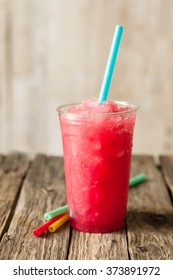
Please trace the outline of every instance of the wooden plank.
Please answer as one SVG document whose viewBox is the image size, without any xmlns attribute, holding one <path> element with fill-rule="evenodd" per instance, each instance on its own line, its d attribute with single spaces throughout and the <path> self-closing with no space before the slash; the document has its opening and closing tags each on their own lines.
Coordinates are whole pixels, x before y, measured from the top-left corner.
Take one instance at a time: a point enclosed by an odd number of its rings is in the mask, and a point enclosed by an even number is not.
<svg viewBox="0 0 173 280">
<path fill-rule="evenodd" d="M 152 157 L 144 156 L 139 157 L 135 157 L 132 162 L 132 175 L 138 174 L 142 172 L 145 173 L 148 179 L 145 183 L 133 188 L 129 192 L 129 197 L 127 221 L 127 225 L 128 247 L 131 260 L 132 259 L 173 259 L 173 218 L 173 209 L 170 198 L 164 183 L 163 179 L 156 166 Z"/>
<path fill-rule="evenodd" d="M 0 166 L 0 214 L 1 212 L 0 219 L 0 238 L 1 240 L 2 236 L 6 230 L 10 221 L 12 213 L 16 203 L 21 187 L 22 181 L 26 173 L 29 163 L 29 162 L 28 158 L 24 155 L 15 153 L 16 154 L 11 154 L 6 157 L 2 162 Z M 1 157 L 0 155 L 0 162 L 3 158 L 2 155 Z"/>
<path fill-rule="evenodd" d="M 127 242 L 126 238 L 125 229 L 116 232 L 105 234 L 97 234 L 81 233 L 77 231 L 73 230 L 72 233 L 72 237 L 70 246 L 68 259 L 77 260 L 92 260 L 99 260 L 103 259 L 107 260 L 124 259 L 128 259 Z"/>
<path fill-rule="evenodd" d="M 22 188 L 21 194 L 11 223 L 8 231 L 2 240 L 0 247 L 0 259 L 7 259 L 66 259 L 68 247 L 70 231 L 69 223 L 65 224 L 62 228 L 53 234 L 45 233 L 41 238 L 37 238 L 32 235 L 33 230 L 43 223 L 43 215 L 45 211 L 49 211 L 58 207 L 66 203 L 65 193 L 64 178 L 63 163 L 62 158 L 51 157 L 47 157 L 43 155 L 38 155 L 33 162 Z"/>
<path fill-rule="evenodd" d="M 165 178 L 166 184 L 167 182 L 167 186 L 170 192 L 172 199 L 173 201 L 173 156 L 160 156 L 161 167 Z"/>
</svg>

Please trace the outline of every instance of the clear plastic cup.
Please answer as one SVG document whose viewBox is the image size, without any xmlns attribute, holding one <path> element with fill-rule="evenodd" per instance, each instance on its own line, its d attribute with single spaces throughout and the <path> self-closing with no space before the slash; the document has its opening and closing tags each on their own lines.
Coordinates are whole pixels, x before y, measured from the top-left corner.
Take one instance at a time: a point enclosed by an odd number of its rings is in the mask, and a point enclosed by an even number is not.
<svg viewBox="0 0 173 280">
<path fill-rule="evenodd" d="M 104 233 L 118 230 L 124 226 L 124 221 L 126 214 L 129 184 L 130 167 L 131 159 L 134 126 L 138 107 L 130 103 L 126 102 L 115 101 L 119 108 L 119 112 L 113 113 L 92 114 L 72 113 L 67 110 L 75 104 L 64 105 L 57 108 L 59 115 L 63 146 L 65 175 L 67 199 L 71 224 L 74 229 L 84 232 L 97 233 Z"/>
</svg>

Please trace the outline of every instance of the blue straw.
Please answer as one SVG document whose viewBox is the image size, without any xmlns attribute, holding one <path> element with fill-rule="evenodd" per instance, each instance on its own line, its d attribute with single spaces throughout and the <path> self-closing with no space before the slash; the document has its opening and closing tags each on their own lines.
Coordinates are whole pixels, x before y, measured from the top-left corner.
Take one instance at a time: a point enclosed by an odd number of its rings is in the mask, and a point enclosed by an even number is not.
<svg viewBox="0 0 173 280">
<path fill-rule="evenodd" d="M 99 104 L 100 104 L 107 99 L 107 97 L 110 85 L 113 72 L 118 52 L 119 47 L 122 34 L 123 30 L 123 26 L 116 25 L 115 31 L 111 47 L 107 64 L 104 76 L 100 93 L 99 100 Z"/>
</svg>

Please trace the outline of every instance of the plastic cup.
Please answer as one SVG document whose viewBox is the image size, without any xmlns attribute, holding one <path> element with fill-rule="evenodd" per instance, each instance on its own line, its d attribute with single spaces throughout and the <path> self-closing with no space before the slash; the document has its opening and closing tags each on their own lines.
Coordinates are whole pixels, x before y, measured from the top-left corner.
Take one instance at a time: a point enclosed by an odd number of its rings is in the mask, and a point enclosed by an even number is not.
<svg viewBox="0 0 173 280">
<path fill-rule="evenodd" d="M 69 108 L 75 104 L 64 105 L 57 108 L 59 114 L 63 145 L 65 177 L 66 185 L 67 200 L 71 224 L 74 229 L 84 232 L 97 233 L 105 233 L 118 230 L 124 226 L 124 221 L 126 214 L 129 184 L 131 156 L 133 139 L 133 134 L 136 116 L 137 106 L 127 102 L 115 101 L 119 108 L 119 112 L 114 113 L 94 114 L 85 114 L 67 112 Z"/>
</svg>

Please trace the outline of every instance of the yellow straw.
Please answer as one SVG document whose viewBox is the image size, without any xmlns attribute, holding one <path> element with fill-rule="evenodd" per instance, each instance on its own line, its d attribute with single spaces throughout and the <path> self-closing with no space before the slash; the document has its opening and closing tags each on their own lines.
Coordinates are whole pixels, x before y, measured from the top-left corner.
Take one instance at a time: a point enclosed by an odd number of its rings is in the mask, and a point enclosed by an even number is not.
<svg viewBox="0 0 173 280">
<path fill-rule="evenodd" d="M 48 227 L 48 231 L 51 232 L 53 232 L 60 227 L 66 222 L 69 220 L 69 215 L 67 212 L 64 216 L 57 221 L 53 223 L 53 224 Z"/>
</svg>

